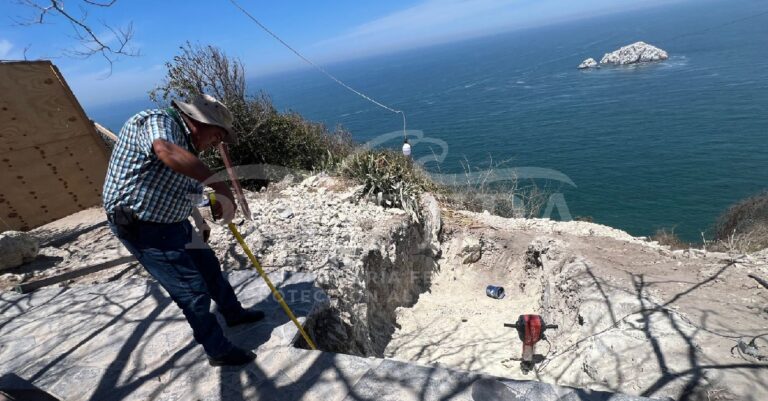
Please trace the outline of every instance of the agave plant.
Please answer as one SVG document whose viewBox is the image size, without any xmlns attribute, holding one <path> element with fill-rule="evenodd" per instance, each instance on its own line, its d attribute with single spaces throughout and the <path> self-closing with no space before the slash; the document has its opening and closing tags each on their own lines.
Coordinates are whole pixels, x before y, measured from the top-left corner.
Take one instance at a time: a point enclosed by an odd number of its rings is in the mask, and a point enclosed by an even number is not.
<svg viewBox="0 0 768 401">
<path fill-rule="evenodd" d="M 386 150 L 362 150 L 347 158 L 341 165 L 342 174 L 363 184 L 365 194 L 382 206 L 401 208 L 410 214 L 415 220 L 419 219 L 418 198 L 425 191 L 434 190 L 435 185 L 418 165 L 414 165 L 411 159 L 397 152 Z"/>
</svg>

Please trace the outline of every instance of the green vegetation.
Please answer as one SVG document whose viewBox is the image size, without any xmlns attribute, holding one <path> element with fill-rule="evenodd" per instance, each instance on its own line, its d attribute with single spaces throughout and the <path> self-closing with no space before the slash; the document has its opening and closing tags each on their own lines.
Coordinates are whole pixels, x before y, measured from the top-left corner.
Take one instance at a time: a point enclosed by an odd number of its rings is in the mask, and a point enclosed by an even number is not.
<svg viewBox="0 0 768 401">
<path fill-rule="evenodd" d="M 375 150 L 363 149 L 351 155 L 341 162 L 339 171 L 342 175 L 364 184 L 364 194 L 374 198 L 383 206 L 403 208 L 414 216 L 418 216 L 418 199 L 421 193 L 426 191 L 435 192 L 444 190 L 433 182 L 423 169 L 409 158 L 397 152 L 389 150 Z"/>
<path fill-rule="evenodd" d="M 445 203 L 454 207 L 479 212 L 487 211 L 505 217 L 529 217 L 538 214 L 546 199 L 545 195 L 534 186 L 520 190 L 516 177 L 505 177 L 504 183 L 499 183 L 494 168 L 474 171 L 465 163 L 465 181 L 436 183 L 423 168 L 401 153 L 384 149 L 366 149 L 354 143 L 349 133 L 339 127 L 331 131 L 321 124 L 307 120 L 295 112 L 281 112 L 276 110 L 269 97 L 262 93 L 256 96 L 247 95 L 244 67 L 238 59 L 228 57 L 224 52 L 213 46 L 202 46 L 187 42 L 179 48 L 181 53 L 165 64 L 168 72 L 161 85 L 150 92 L 150 100 L 167 107 L 172 99 L 190 100 L 201 93 L 208 93 L 226 104 L 233 114 L 235 127 L 240 142 L 228 149 L 234 166 L 260 165 L 280 171 L 264 171 L 263 179 L 242 180 L 243 186 L 250 189 L 259 189 L 271 179 L 280 179 L 280 172 L 296 171 L 323 171 L 344 176 L 364 185 L 365 195 L 384 206 L 402 208 L 418 219 L 418 198 L 425 191 L 433 192 Z M 223 162 L 217 152 L 213 151 L 202 155 L 203 161 L 215 170 L 223 169 Z"/>
<path fill-rule="evenodd" d="M 330 132 L 324 125 L 306 120 L 295 112 L 278 112 L 265 94 L 254 96 L 247 95 L 243 65 L 238 59 L 230 58 L 221 50 L 213 46 L 194 45 L 188 42 L 180 48 L 181 53 L 166 63 L 167 73 L 162 84 L 150 92 L 151 100 L 164 106 L 168 106 L 173 98 L 188 101 L 202 93 L 210 94 L 226 104 L 233 114 L 233 125 L 239 137 L 239 144 L 231 147 L 229 152 L 234 165 L 268 165 L 308 171 L 326 168 L 347 156 L 354 149 L 350 134 L 339 128 Z M 220 169 L 224 165 L 218 153 L 213 151 L 203 155 L 203 159 L 212 169 Z M 266 178 L 255 180 L 244 180 L 243 185 L 248 188 L 257 189 L 268 182 Z"/>
</svg>

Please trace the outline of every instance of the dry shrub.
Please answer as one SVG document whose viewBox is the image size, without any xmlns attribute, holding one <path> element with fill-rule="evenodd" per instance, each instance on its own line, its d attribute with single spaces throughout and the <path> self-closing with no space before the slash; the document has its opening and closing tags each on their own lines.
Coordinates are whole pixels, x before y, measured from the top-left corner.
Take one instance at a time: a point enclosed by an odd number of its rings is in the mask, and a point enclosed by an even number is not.
<svg viewBox="0 0 768 401">
<path fill-rule="evenodd" d="M 462 164 L 464 175 L 457 175 L 453 182 L 443 182 L 444 186 L 442 197 L 445 202 L 455 208 L 476 212 L 487 212 L 501 217 L 530 218 L 539 216 L 548 199 L 548 192 L 539 188 L 533 181 L 523 186 L 513 171 L 504 168 L 505 162 L 496 163 L 492 160 L 488 161 L 489 168 L 473 167 L 466 159 Z"/>
<path fill-rule="evenodd" d="M 719 247 L 729 251 L 752 252 L 768 248 L 768 190 L 741 201 L 732 206 L 719 217 L 715 229 L 715 240 L 719 242 Z"/>
<path fill-rule="evenodd" d="M 670 229 L 663 228 L 656 230 L 655 234 L 650 237 L 651 240 L 657 242 L 661 245 L 669 246 L 671 250 L 687 249 L 691 247 L 691 244 L 685 242 L 680 239 L 675 233 L 674 228 Z"/>
</svg>

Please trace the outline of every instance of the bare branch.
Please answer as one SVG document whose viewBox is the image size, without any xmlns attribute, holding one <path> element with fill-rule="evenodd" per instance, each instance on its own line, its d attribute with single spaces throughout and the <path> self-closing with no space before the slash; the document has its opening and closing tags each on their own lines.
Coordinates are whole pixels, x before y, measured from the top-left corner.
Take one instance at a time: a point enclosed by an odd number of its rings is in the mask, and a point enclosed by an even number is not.
<svg viewBox="0 0 768 401">
<path fill-rule="evenodd" d="M 48 14 L 54 8 L 51 6 L 44 7 L 33 0 L 17 0 L 16 3 L 22 6 L 31 8 L 35 10 L 35 13 L 33 17 L 25 21 L 17 20 L 13 19 L 16 23 L 23 26 L 37 24 L 45 24 L 45 18 Z"/>
<path fill-rule="evenodd" d="M 190 99 L 201 93 L 208 93 L 225 103 L 229 107 L 239 107 L 245 97 L 245 87 L 244 70 L 242 62 L 235 58 L 230 58 L 220 49 L 213 46 L 203 46 L 186 42 L 180 49 L 182 53 L 174 57 L 173 62 L 166 63 L 168 73 L 163 85 L 152 91 L 150 95 L 151 99 L 156 102 L 166 102 L 173 98 Z"/>
<path fill-rule="evenodd" d="M 98 1 L 87 0 L 83 0 L 85 3 L 96 6 L 103 7 L 109 7 L 116 3 L 117 0 L 112 0 L 106 3 L 96 2 Z"/>
<path fill-rule="evenodd" d="M 83 4 L 79 4 L 80 15 L 75 15 L 65 9 L 65 0 L 16 0 L 17 4 L 34 10 L 33 17 L 26 21 L 16 23 L 23 25 L 43 24 L 58 16 L 70 23 L 75 38 L 79 43 L 79 48 L 65 50 L 64 54 L 71 57 L 86 58 L 97 54 L 103 57 L 108 63 L 111 71 L 113 62 L 118 60 L 122 56 L 138 56 L 139 52 L 133 49 L 129 45 L 133 38 L 134 32 L 132 22 L 123 28 L 115 28 L 102 22 L 102 25 L 111 33 L 107 35 L 100 35 L 95 32 L 88 20 L 88 7 L 100 7 L 105 8 L 113 6 L 117 0 L 81 0 Z"/>
</svg>

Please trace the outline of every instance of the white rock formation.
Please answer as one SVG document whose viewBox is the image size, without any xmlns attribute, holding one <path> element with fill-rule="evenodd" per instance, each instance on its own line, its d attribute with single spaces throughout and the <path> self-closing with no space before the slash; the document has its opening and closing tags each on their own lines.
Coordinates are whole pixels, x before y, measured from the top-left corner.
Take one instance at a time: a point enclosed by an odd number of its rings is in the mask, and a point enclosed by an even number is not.
<svg viewBox="0 0 768 401">
<path fill-rule="evenodd" d="M 338 178 L 317 174 L 297 184 L 275 184 L 263 193 L 245 192 L 254 220 L 244 222 L 238 227 L 246 242 L 268 272 L 279 270 L 312 273 L 317 277 L 316 285 L 324 290 L 329 297 L 332 316 L 310 324 L 309 331 L 317 330 L 325 338 L 323 348 L 366 355 L 380 355 L 389 340 L 387 331 L 380 328 L 394 324 L 394 309 L 413 304 L 421 293 L 427 289 L 428 279 L 435 268 L 440 249 L 439 235 L 441 226 L 440 205 L 433 196 L 425 195 L 419 200 L 424 211 L 416 222 L 403 209 L 382 207 L 360 198 L 365 194 L 363 185 L 355 186 Z M 252 269 L 251 265 L 244 252 L 237 244 L 226 226 L 213 223 L 210 244 L 226 269 Z"/>
<path fill-rule="evenodd" d="M 461 254 L 464 257 L 462 263 L 465 264 L 470 264 L 479 261 L 482 255 L 482 242 L 478 239 L 474 237 L 470 236 L 466 236 L 463 240 Z"/>
<path fill-rule="evenodd" d="M 39 249 L 39 245 L 36 239 L 27 233 L 14 231 L 6 231 L 0 235 L 0 270 L 15 268 L 23 264 L 34 260 L 38 253 Z"/>
<path fill-rule="evenodd" d="M 630 45 L 622 47 L 614 52 L 606 53 L 601 60 L 599 64 L 609 64 L 622 65 L 638 63 L 659 61 L 668 59 L 668 55 L 667 52 L 654 46 L 645 43 L 645 42 L 640 41 Z"/>
<path fill-rule="evenodd" d="M 578 69 L 586 69 L 599 67 L 597 61 L 592 58 L 589 58 L 585 60 L 578 66 Z"/>
</svg>

